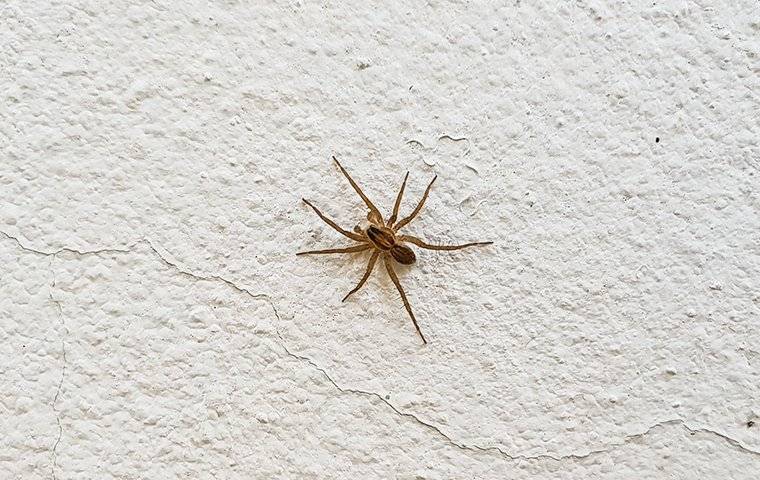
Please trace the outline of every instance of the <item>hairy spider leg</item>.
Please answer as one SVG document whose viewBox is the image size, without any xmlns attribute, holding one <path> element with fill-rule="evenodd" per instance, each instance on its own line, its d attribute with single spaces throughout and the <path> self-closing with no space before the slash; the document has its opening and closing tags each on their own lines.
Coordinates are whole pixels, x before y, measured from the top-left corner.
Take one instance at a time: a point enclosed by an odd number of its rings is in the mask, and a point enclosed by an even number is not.
<svg viewBox="0 0 760 480">
<path fill-rule="evenodd" d="M 345 297 L 342 300 L 344 303 L 348 297 L 359 290 L 365 283 L 373 270 L 377 260 L 380 254 L 380 251 L 376 250 L 375 251 L 370 258 L 365 272 L 363 276 L 354 289 L 347 293 Z"/>
<path fill-rule="evenodd" d="M 389 218 L 386 225 L 387 227 L 392 228 L 393 224 L 397 219 L 400 205 L 405 188 L 406 183 L 410 172 L 407 171 L 399 191 L 395 202 L 392 214 Z"/>
<path fill-rule="evenodd" d="M 486 245 L 492 244 L 492 241 L 482 242 L 474 242 L 461 245 L 435 245 L 429 244 L 419 238 L 409 235 L 401 235 L 396 238 L 400 241 L 406 241 L 425 249 L 434 250 L 439 250 L 448 251 L 461 249 L 473 246 Z"/>
<path fill-rule="evenodd" d="M 346 253 L 350 253 L 361 252 L 373 248 L 368 244 L 363 244 L 350 247 L 338 248 L 319 250 L 299 252 L 295 255 L 320 254 L 329 254 Z"/>
<path fill-rule="evenodd" d="M 333 221 L 324 215 L 312 204 L 306 199 L 302 199 L 308 206 L 312 208 L 319 217 L 326 223 L 334 229 L 343 235 L 353 240 L 365 243 L 369 241 L 364 236 L 357 233 L 350 232 L 344 229 L 339 226 Z"/>
<path fill-rule="evenodd" d="M 344 169 L 335 156 L 332 156 L 333 159 L 343 174 L 347 179 L 353 188 L 358 194 L 362 199 L 370 210 L 370 214 L 367 218 L 371 221 L 381 224 L 383 223 L 383 218 L 380 212 L 377 208 L 369 199 L 363 192 L 361 189 L 354 181 L 345 169 Z"/>
<path fill-rule="evenodd" d="M 396 274 L 393 268 L 391 257 L 387 256 L 384 256 L 384 262 L 388 273 L 395 286 L 400 294 L 405 307 L 416 329 L 424 344 L 428 343 L 427 342 L 420 329 L 404 291 Z"/>
<path fill-rule="evenodd" d="M 433 184 L 437 178 L 437 174 L 432 180 L 426 189 L 424 193 L 422 198 L 414 210 L 410 215 L 403 219 L 398 222 L 393 228 L 394 231 L 397 231 L 412 221 L 421 210 L 428 196 Z"/>
</svg>

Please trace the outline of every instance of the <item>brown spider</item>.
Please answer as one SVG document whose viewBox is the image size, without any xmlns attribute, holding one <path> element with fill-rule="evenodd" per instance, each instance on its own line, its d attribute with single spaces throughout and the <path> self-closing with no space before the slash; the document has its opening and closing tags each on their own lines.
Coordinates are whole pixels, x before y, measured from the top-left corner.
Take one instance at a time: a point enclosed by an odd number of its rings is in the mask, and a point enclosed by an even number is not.
<svg viewBox="0 0 760 480">
<path fill-rule="evenodd" d="M 460 245 L 431 245 L 420 239 L 410 235 L 399 235 L 398 231 L 412 221 L 421 210 L 437 177 L 436 175 L 426 189 L 421 200 L 410 215 L 396 222 L 399 208 L 409 172 L 407 172 L 395 201 L 392 215 L 385 221 L 380 213 L 334 156 L 333 159 L 354 189 L 370 210 L 367 217 L 370 224 L 366 229 L 356 226 L 353 232 L 347 231 L 321 213 L 315 206 L 305 199 L 302 200 L 317 213 L 321 219 L 341 234 L 361 244 L 349 247 L 300 252 L 296 255 L 318 254 L 353 253 L 373 249 L 364 275 L 356 286 L 344 297 L 342 302 L 362 287 L 370 275 L 378 258 L 382 255 L 387 272 L 399 292 L 405 307 L 423 343 L 427 343 L 421 331 L 393 266 L 391 258 L 404 265 L 411 265 L 417 260 L 413 251 L 402 242 L 408 242 L 428 250 L 456 250 L 472 246 L 493 244 L 493 242 L 477 242 Z"/>
</svg>

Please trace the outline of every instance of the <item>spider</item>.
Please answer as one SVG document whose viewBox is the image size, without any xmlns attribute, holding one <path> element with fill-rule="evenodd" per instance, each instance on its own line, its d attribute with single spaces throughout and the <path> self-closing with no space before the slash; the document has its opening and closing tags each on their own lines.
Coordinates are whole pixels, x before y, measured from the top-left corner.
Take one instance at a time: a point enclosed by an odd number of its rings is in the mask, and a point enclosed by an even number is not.
<svg viewBox="0 0 760 480">
<path fill-rule="evenodd" d="M 387 272 L 399 293 L 406 309 L 423 343 L 428 343 L 421 331 L 393 265 L 393 260 L 407 266 L 416 262 L 415 252 L 404 243 L 408 242 L 424 249 L 451 251 L 473 246 L 493 244 L 493 242 L 476 242 L 459 245 L 432 245 L 414 236 L 398 234 L 399 230 L 410 223 L 418 214 L 422 208 L 437 177 L 435 176 L 427 187 L 419 203 L 409 216 L 397 221 L 399 208 L 409 174 L 407 172 L 396 198 L 392 213 L 386 221 L 377 208 L 367 197 L 336 158 L 332 157 L 342 173 L 369 209 L 367 217 L 370 225 L 365 229 L 357 225 L 352 232 L 342 228 L 306 199 L 302 199 L 325 223 L 346 237 L 360 243 L 353 246 L 300 252 L 295 255 L 355 253 L 372 250 L 365 272 L 358 284 L 342 298 L 343 303 L 354 293 L 361 289 L 372 272 L 378 259 L 382 257 Z"/>
</svg>

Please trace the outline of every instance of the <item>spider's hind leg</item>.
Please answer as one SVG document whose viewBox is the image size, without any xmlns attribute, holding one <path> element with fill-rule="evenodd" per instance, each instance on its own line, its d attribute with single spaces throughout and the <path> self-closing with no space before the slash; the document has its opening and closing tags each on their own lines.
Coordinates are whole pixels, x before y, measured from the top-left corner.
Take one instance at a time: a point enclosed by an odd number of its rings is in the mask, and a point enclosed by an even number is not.
<svg viewBox="0 0 760 480">
<path fill-rule="evenodd" d="M 384 260 L 387 271 L 390 277 L 400 294 L 405 307 L 418 333 L 424 344 L 428 344 L 422 333 L 408 301 L 405 293 L 401 285 L 397 275 L 393 269 L 391 257 L 385 255 Z"/>
<path fill-rule="evenodd" d="M 342 300 L 344 303 L 348 297 L 359 290 L 365 283 L 370 275 L 374 267 L 380 253 L 379 251 L 375 251 L 370 258 L 365 272 L 363 276 L 355 288 L 348 292 Z"/>
<path fill-rule="evenodd" d="M 352 253 L 361 252 L 369 249 L 372 247 L 368 244 L 363 244 L 350 247 L 327 249 L 321 250 L 305 251 L 296 253 L 296 255 L 319 254 L 327 254 L 348 253 Z"/>
<path fill-rule="evenodd" d="M 473 246 L 489 245 L 493 243 L 492 241 L 480 242 L 475 242 L 459 245 L 436 245 L 430 244 L 416 237 L 409 235 L 401 235 L 396 238 L 400 241 L 405 241 L 416 245 L 422 248 L 431 250 L 448 251 L 457 250 Z"/>
</svg>

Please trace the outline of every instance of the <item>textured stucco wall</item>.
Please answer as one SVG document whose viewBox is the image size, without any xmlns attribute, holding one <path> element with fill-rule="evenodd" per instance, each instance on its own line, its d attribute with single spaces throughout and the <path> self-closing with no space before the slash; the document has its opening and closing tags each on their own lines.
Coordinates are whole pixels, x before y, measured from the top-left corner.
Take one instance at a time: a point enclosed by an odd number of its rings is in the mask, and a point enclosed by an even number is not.
<svg viewBox="0 0 760 480">
<path fill-rule="evenodd" d="M 519 2 L 386 2 L 381 10 L 361 2 L 149 1 L 0 1 L 0 479 L 326 478 L 409 479 L 751 479 L 760 471 L 760 100 L 760 13 L 756 0 L 714 2 Z M 343 305 L 339 301 L 361 276 L 367 255 L 324 258 L 294 257 L 294 251 L 345 244 L 299 200 L 305 196 L 349 228 L 367 213 L 328 157 L 337 155 L 376 202 L 388 210 L 405 170 L 412 171 L 404 211 L 409 211 L 434 173 L 439 177 L 427 206 L 409 231 L 435 241 L 495 240 L 491 247 L 456 253 L 418 252 L 418 265 L 399 272 L 430 344 L 422 347 L 385 272 L 379 268 L 362 291 Z"/>
</svg>

